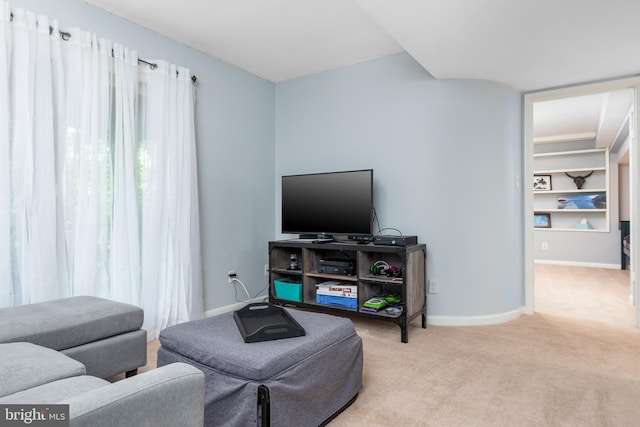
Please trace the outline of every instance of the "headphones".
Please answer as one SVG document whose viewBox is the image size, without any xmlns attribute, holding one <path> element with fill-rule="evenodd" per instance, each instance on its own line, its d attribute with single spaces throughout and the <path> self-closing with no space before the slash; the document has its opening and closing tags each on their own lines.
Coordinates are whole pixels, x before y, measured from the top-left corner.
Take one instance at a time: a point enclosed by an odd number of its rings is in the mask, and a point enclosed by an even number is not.
<svg viewBox="0 0 640 427">
<path fill-rule="evenodd" d="M 398 268 L 393 266 L 382 260 L 379 260 L 372 264 L 370 268 L 370 272 L 374 275 L 385 275 L 389 277 L 402 277 L 402 271 Z"/>
</svg>

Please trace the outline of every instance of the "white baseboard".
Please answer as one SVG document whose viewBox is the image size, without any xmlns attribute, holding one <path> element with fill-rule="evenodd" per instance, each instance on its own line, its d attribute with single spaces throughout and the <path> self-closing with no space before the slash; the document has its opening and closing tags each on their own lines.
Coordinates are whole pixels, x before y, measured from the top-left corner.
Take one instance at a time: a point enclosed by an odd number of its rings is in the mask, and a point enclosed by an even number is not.
<svg viewBox="0 0 640 427">
<path fill-rule="evenodd" d="M 427 324 L 441 326 L 472 326 L 489 325 L 503 323 L 519 318 L 524 312 L 524 308 L 519 308 L 510 312 L 481 316 L 474 316 L 470 317 L 466 316 L 427 316 Z M 236 303 L 206 311 L 203 317 L 212 317 L 224 313 L 237 310 L 243 307 L 250 302 L 262 302 L 265 296 L 254 299 L 246 303 Z"/>
<path fill-rule="evenodd" d="M 621 264 L 597 263 L 576 262 L 570 261 L 543 260 L 536 259 L 533 263 L 540 264 L 558 265 L 565 266 L 587 267 L 592 268 L 615 269 L 621 269 Z"/>
<path fill-rule="evenodd" d="M 524 306 L 515 310 L 508 312 L 490 315 L 478 316 L 427 316 L 427 325 L 446 326 L 475 326 L 499 324 L 514 320 L 522 316 L 524 312 Z"/>
<path fill-rule="evenodd" d="M 224 313 L 241 309 L 246 305 L 250 303 L 259 302 L 263 302 L 266 296 L 260 296 L 246 302 L 240 302 L 225 306 L 209 310 L 204 313 L 204 318 L 212 317 Z"/>
</svg>

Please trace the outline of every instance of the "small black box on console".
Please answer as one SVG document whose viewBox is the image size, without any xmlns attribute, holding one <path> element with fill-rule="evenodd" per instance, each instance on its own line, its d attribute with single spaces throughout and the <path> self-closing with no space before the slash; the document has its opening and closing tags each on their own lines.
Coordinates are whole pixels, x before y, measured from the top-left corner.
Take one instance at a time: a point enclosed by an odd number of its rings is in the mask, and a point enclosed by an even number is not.
<svg viewBox="0 0 640 427">
<path fill-rule="evenodd" d="M 373 243 L 376 245 L 401 246 L 407 246 L 417 244 L 418 241 L 417 236 L 405 236 L 385 235 L 380 236 L 374 236 Z"/>
<path fill-rule="evenodd" d="M 330 274 L 353 275 L 354 270 L 353 261 L 349 260 L 339 259 L 330 259 L 320 259 L 318 269 L 320 273 Z"/>
</svg>

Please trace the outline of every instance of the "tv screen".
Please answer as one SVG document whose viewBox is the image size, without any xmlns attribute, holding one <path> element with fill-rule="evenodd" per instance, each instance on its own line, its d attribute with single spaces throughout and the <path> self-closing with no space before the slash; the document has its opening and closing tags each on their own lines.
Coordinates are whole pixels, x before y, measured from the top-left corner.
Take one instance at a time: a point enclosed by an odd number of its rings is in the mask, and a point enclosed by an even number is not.
<svg viewBox="0 0 640 427">
<path fill-rule="evenodd" d="M 362 170 L 282 176 L 282 233 L 289 234 L 368 236 L 372 234 L 373 188 L 373 169 Z"/>
</svg>

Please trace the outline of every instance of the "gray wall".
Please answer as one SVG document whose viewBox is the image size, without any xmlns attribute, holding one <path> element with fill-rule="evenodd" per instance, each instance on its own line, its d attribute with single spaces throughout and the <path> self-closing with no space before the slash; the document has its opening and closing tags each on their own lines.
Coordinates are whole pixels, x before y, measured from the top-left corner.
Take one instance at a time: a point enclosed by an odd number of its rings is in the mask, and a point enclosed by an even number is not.
<svg viewBox="0 0 640 427">
<path fill-rule="evenodd" d="M 280 177 L 287 174 L 368 168 L 374 168 L 374 199 L 381 227 L 394 227 L 409 235 L 417 235 L 428 247 L 428 278 L 440 280 L 440 293 L 429 296 L 429 314 L 435 316 L 478 316 L 505 313 L 523 307 L 522 188 L 515 185 L 522 172 L 521 113 L 521 95 L 507 87 L 487 81 L 435 80 L 407 54 L 402 53 L 336 70 L 277 84 L 276 89 L 276 199 L 280 200 Z M 276 232 L 280 231 L 280 206 L 276 205 Z"/>
<path fill-rule="evenodd" d="M 267 284 L 262 268 L 267 261 L 267 242 L 274 237 L 274 104 L 274 88 L 273 84 L 181 44 L 78 0 L 15 0 L 8 3 L 13 7 L 20 7 L 58 19 L 61 29 L 76 27 L 87 30 L 137 51 L 140 58 L 147 60 L 163 59 L 188 68 L 198 79 L 197 88 L 196 123 L 203 273 L 205 296 L 205 311 L 234 303 L 234 288 L 227 283 L 227 272 L 233 268 L 253 295 Z M 239 298 L 245 298 L 244 293 L 239 289 Z"/>
</svg>

